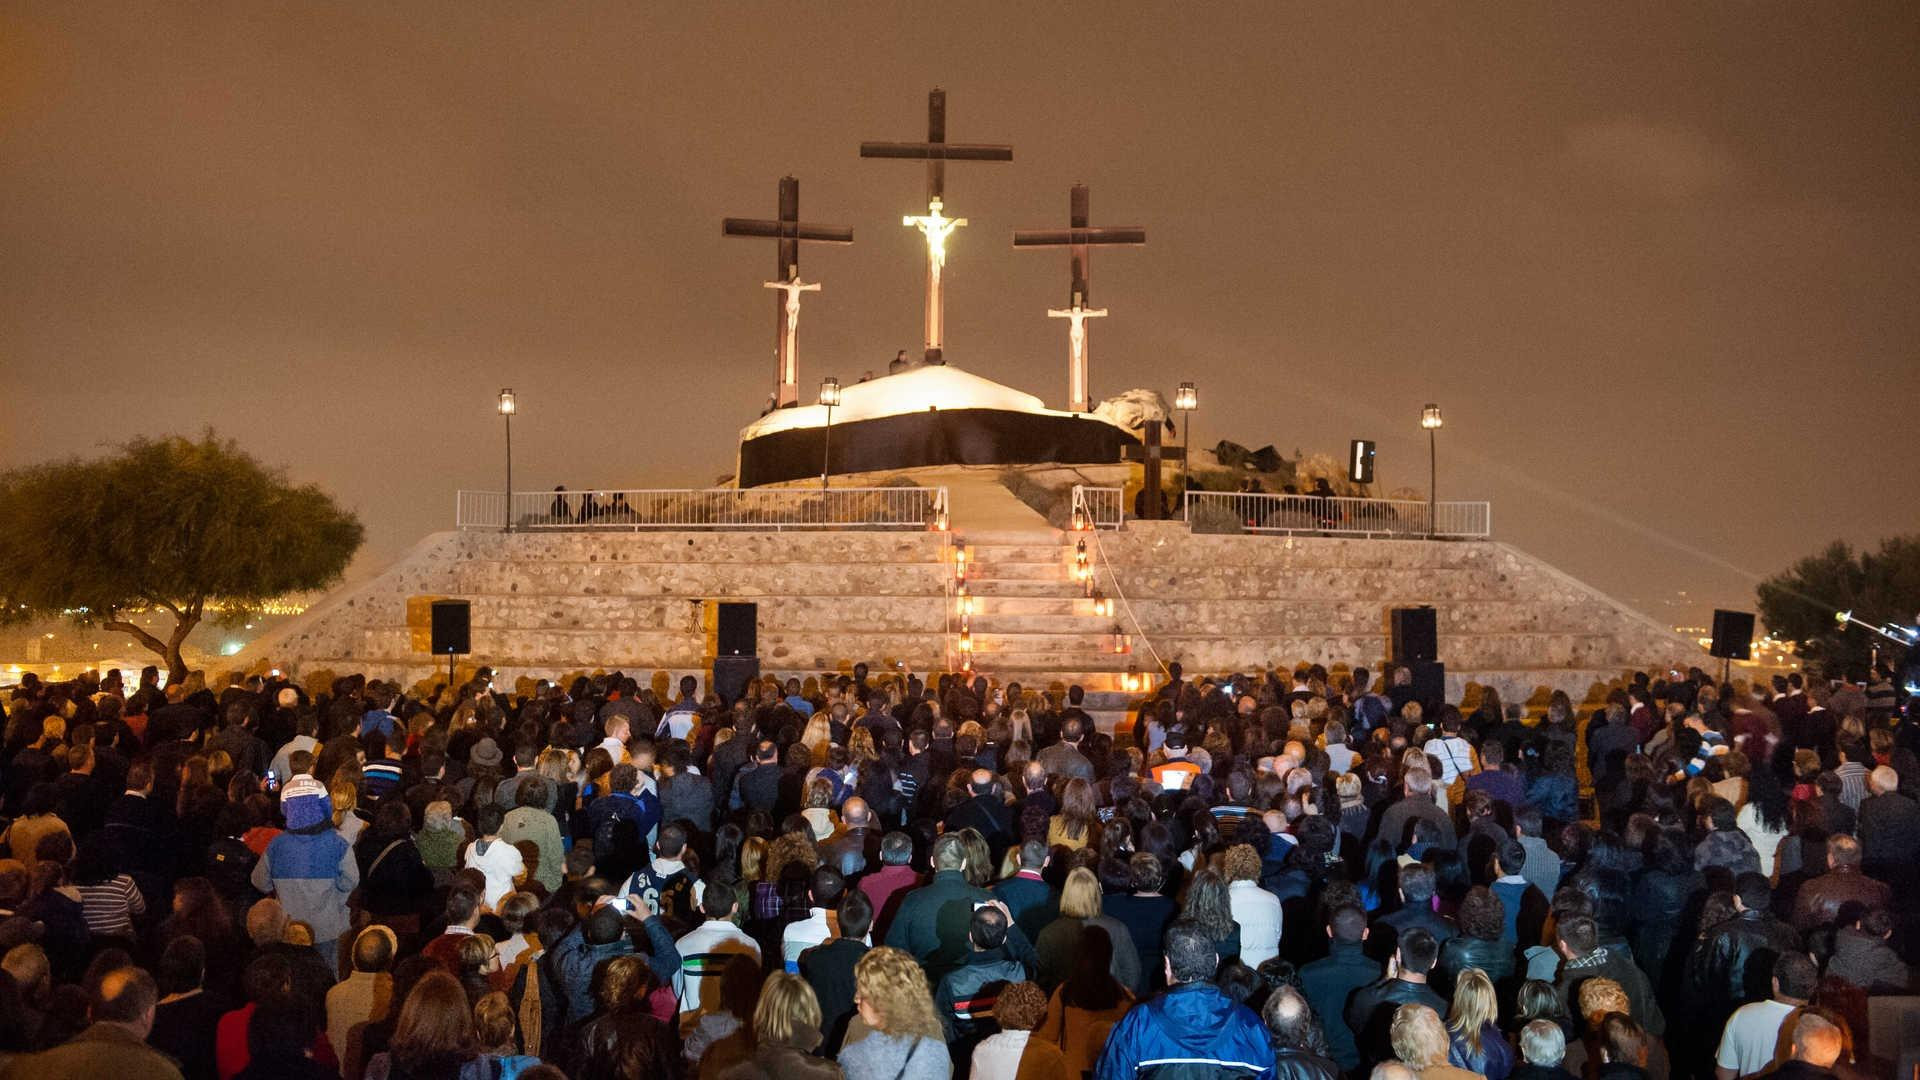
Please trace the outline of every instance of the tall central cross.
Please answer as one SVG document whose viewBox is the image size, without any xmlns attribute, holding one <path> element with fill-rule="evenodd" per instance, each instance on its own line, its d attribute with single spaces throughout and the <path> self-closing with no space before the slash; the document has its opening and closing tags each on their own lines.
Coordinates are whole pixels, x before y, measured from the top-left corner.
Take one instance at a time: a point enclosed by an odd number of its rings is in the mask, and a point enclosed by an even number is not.
<svg viewBox="0 0 1920 1080">
<path fill-rule="evenodd" d="M 946 258 L 946 244 L 953 231 L 969 223 L 966 218 L 946 217 L 944 199 L 945 163 L 955 161 L 1011 162 L 1011 145 L 950 143 L 946 141 L 945 92 L 937 87 L 928 94 L 928 139 L 922 143 L 861 142 L 859 155 L 864 158 L 923 160 L 927 163 L 927 214 L 903 216 L 903 225 L 918 229 L 924 235 L 928 249 L 925 331 L 925 359 L 928 364 L 943 364 L 944 315 L 943 310 L 943 274 Z"/>
<path fill-rule="evenodd" d="M 849 244 L 854 240 L 851 228 L 800 223 L 799 219 L 799 189 L 797 179 L 789 175 L 779 180 L 778 215 L 774 220 L 723 218 L 723 236 L 777 239 L 777 263 L 775 280 L 763 283 L 765 288 L 781 290 L 783 295 L 776 303 L 776 346 L 777 376 L 776 407 L 785 408 L 798 405 L 797 332 L 801 292 L 820 291 L 820 284 L 802 282 L 799 272 L 799 247 L 802 242 Z"/>
<path fill-rule="evenodd" d="M 1048 309 L 1049 317 L 1070 319 L 1069 340 L 1070 354 L 1069 383 L 1070 411 L 1080 413 L 1090 411 L 1091 399 L 1086 319 L 1107 316 L 1107 310 L 1090 308 L 1090 247 L 1096 245 L 1143 245 L 1146 241 L 1145 229 L 1137 227 L 1090 227 L 1089 190 L 1083 183 L 1071 187 L 1069 228 L 1065 230 L 1015 230 L 1012 241 L 1016 248 L 1068 248 L 1070 252 L 1070 306 L 1064 309 Z"/>
<path fill-rule="evenodd" d="M 1161 419 L 1155 418 L 1147 421 L 1141 445 L 1128 445 L 1123 448 L 1124 460 L 1140 462 L 1143 466 L 1142 504 L 1136 516 L 1149 520 L 1160 520 L 1166 515 L 1162 491 L 1162 466 L 1165 461 L 1184 461 L 1186 456 L 1185 447 L 1166 447 L 1161 442 Z"/>
</svg>

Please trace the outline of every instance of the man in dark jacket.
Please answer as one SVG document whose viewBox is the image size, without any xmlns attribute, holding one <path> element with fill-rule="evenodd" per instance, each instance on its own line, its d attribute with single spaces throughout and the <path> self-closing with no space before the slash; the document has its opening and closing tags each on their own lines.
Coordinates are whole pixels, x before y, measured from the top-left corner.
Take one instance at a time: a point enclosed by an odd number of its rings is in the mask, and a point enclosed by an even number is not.
<svg viewBox="0 0 1920 1080">
<path fill-rule="evenodd" d="M 1916 863 L 1920 863 L 1920 803 L 1899 791 L 1900 774 L 1888 766 L 1878 766 L 1869 774 L 1870 797 L 1862 800 L 1858 808 L 1856 833 L 1863 847 L 1863 867 L 1866 873 L 1892 884 L 1907 886 L 1916 882 Z"/>
<path fill-rule="evenodd" d="M 1147 852 L 1136 852 L 1127 863 L 1132 893 L 1109 893 L 1102 899 L 1103 913 L 1118 921 L 1125 927 L 1138 955 L 1142 977 L 1148 987 L 1157 989 L 1163 985 L 1163 941 L 1166 928 L 1178 914 L 1178 908 L 1173 899 L 1162 894 L 1166 882 L 1166 868 L 1159 858 Z M 1049 889 L 1048 908 L 1057 909 L 1057 898 Z"/>
<path fill-rule="evenodd" d="M 1793 927 L 1803 933 L 1818 928 L 1829 928 L 1850 924 L 1867 910 L 1887 907 L 1891 904 L 1892 891 L 1887 884 L 1867 876 L 1860 869 L 1863 855 L 1860 842 L 1852 836 L 1841 834 L 1828 837 L 1826 847 L 1828 872 L 1803 884 L 1795 895 L 1793 910 Z"/>
<path fill-rule="evenodd" d="M 1898 994 L 1907 992 L 1913 983 L 1911 970 L 1892 947 L 1890 941 L 1895 920 L 1890 910 L 1882 908 L 1864 912 L 1853 926 L 1843 928 L 1836 932 L 1826 974 L 1841 978 L 1870 994 Z"/>
<path fill-rule="evenodd" d="M 963 872 L 966 861 L 965 849 L 957 833 L 945 833 L 936 840 L 931 854 L 935 875 L 927 885 L 909 892 L 903 899 L 887 930 L 886 945 L 905 950 L 923 964 L 933 985 L 962 963 L 970 951 L 969 934 L 974 905 L 992 899 L 992 895 L 968 882 Z"/>
<path fill-rule="evenodd" d="M 1342 1069 L 1332 1061 L 1312 1052 L 1307 1045 L 1314 1014 L 1300 991 L 1284 985 L 1272 991 L 1263 1008 L 1262 1016 L 1274 1046 L 1275 1080 L 1339 1080 Z"/>
<path fill-rule="evenodd" d="M 734 805 L 738 808 L 773 812 L 779 800 L 781 783 L 783 776 L 779 763 L 779 746 L 772 739 L 761 739 L 755 747 L 752 764 L 735 775 Z"/>
<path fill-rule="evenodd" d="M 873 913 L 871 902 L 858 889 L 849 889 L 838 906 L 838 937 L 804 951 L 799 958 L 800 973 L 814 990 L 822 1016 L 823 1054 L 836 1055 L 845 1037 L 848 1025 L 856 1010 L 854 970 L 858 962 L 870 950 L 863 940 L 871 928 Z"/>
<path fill-rule="evenodd" d="M 1252 1011 L 1234 1001 L 1210 982 L 1219 960 L 1214 942 L 1195 922 L 1177 919 L 1166 933 L 1164 966 L 1169 990 L 1132 1008 L 1113 1028 L 1094 1071 L 1094 1080 L 1271 1080 L 1275 1071 L 1274 1052 L 1265 1026 Z"/>
<path fill-rule="evenodd" d="M 996 776 L 987 769 L 976 769 L 971 773 L 967 787 L 970 798 L 958 804 L 945 817 L 945 828 L 948 833 L 954 833 L 966 828 L 973 828 L 985 839 L 996 863 L 1014 839 L 1012 812 L 1001 797 Z"/>
<path fill-rule="evenodd" d="M 1800 936 L 1767 910 L 1772 896 L 1767 878 L 1756 873 L 1743 874 L 1736 880 L 1735 901 L 1737 915 L 1709 931 L 1694 947 L 1686 966 L 1686 983 L 1692 1008 L 1688 1026 L 1697 1032 L 1717 1033 L 1734 1010 L 1746 1002 L 1766 1000 L 1770 996 L 1772 969 L 1780 954 L 1801 949 Z"/>
<path fill-rule="evenodd" d="M 851 882 L 871 868 L 878 869 L 882 832 L 875 826 L 874 815 L 865 799 L 855 795 L 846 799 L 840 810 L 842 824 L 846 827 L 840 834 L 821 847 L 821 853 L 826 865 L 830 866 Z"/>
<path fill-rule="evenodd" d="M 1346 1022 L 1345 1007 L 1351 994 L 1375 981 L 1379 973 L 1379 966 L 1363 954 L 1363 943 L 1368 933 L 1364 909 L 1350 904 L 1335 909 L 1328 918 L 1329 955 L 1300 968 L 1300 982 L 1306 998 L 1322 1021 L 1330 1054 L 1341 1069 L 1350 1072 L 1358 1068 L 1360 1063 L 1355 1032 Z"/>
<path fill-rule="evenodd" d="M 1430 772 L 1417 766 L 1407 770 L 1402 783 L 1402 797 L 1387 807 L 1380 818 L 1377 836 L 1391 842 L 1399 852 L 1406 850 L 1411 840 L 1411 824 L 1417 820 L 1424 820 L 1432 823 L 1438 837 L 1437 846 L 1453 848 L 1458 845 L 1451 817 L 1436 804 L 1433 795 L 1434 780 Z"/>
<path fill-rule="evenodd" d="M 1458 930 L 1449 919 L 1433 911 L 1431 903 L 1437 885 L 1432 868 L 1424 863 L 1411 863 L 1399 871 L 1398 887 L 1401 905 L 1396 911 L 1376 917 L 1368 943 L 1368 954 L 1380 962 L 1391 956 L 1395 950 L 1400 936 L 1414 928 L 1424 929 L 1438 944 L 1453 936 Z"/>
<path fill-rule="evenodd" d="M 1598 925 L 1590 915 L 1574 915 L 1556 924 L 1556 948 L 1562 957 L 1556 987 L 1569 1015 L 1581 1015 L 1578 1003 L 1579 986 L 1591 978 L 1608 978 L 1619 984 L 1625 992 L 1630 1003 L 1632 1016 L 1648 1033 L 1657 1036 L 1665 1031 L 1664 1017 L 1647 978 L 1624 948 L 1610 948 L 1600 944 Z"/>
<path fill-rule="evenodd" d="M 1394 1060 L 1391 1033 L 1393 1015 L 1400 1006 L 1410 1003 L 1425 1004 L 1443 1016 L 1448 1007 L 1446 1001 L 1428 986 L 1428 976 L 1437 960 L 1439 944 L 1432 934 L 1421 928 L 1416 927 L 1401 934 L 1396 953 L 1389 961 L 1384 978 L 1351 994 L 1344 1010 L 1345 1025 L 1354 1033 L 1358 1053 L 1364 1069 L 1380 1062 Z"/>
<path fill-rule="evenodd" d="M 1028 840 L 1019 849 L 1020 868 L 1015 874 L 994 884 L 991 890 L 1007 907 L 1014 921 L 1031 940 L 1037 939 L 1040 931 L 1058 915 L 1058 898 L 1041 875 L 1048 861 L 1048 851 L 1044 841 Z M 1158 955 L 1156 938 L 1156 964 Z"/>
<path fill-rule="evenodd" d="M 972 909 L 968 937 L 970 950 L 963 963 L 940 979 L 935 996 L 935 1010 L 943 1027 L 956 1066 L 955 1077 L 966 1076 L 975 1045 L 1000 1029 L 994 1018 L 994 1006 L 1002 989 L 1030 978 L 1030 969 L 1010 956 L 1006 946 L 1012 922 L 1004 908 L 995 903 Z"/>
<path fill-rule="evenodd" d="M 554 978 L 566 998 L 564 1020 L 569 1025 L 581 1022 L 594 1010 L 593 986 L 594 974 L 605 961 L 636 952 L 621 912 L 611 903 L 612 897 L 604 897 L 592 911 L 552 949 L 543 962 L 550 963 Z M 649 943 L 649 965 L 662 983 L 671 984 L 681 965 L 671 932 L 655 913 L 637 911 L 631 914 Z"/>
<path fill-rule="evenodd" d="M 696 835 L 703 835 L 711 831 L 713 826 L 714 790 L 710 779 L 691 770 L 692 760 L 690 751 L 681 740 L 670 741 L 656 768 L 661 806 L 661 819 L 666 822 L 683 821 L 691 825 Z"/>
</svg>

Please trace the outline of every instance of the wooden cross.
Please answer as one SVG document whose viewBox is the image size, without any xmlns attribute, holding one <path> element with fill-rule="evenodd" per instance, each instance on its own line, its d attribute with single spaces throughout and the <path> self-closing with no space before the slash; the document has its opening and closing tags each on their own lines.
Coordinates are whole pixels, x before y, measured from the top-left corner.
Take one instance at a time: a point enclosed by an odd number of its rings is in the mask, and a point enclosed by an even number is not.
<svg viewBox="0 0 1920 1080">
<path fill-rule="evenodd" d="M 943 275 L 946 240 L 954 230 L 967 224 L 966 218 L 951 218 L 944 214 L 945 163 L 952 161 L 1011 162 L 1012 146 L 1000 144 L 963 144 L 946 142 L 945 92 L 935 87 L 928 97 L 928 136 L 926 142 L 914 143 L 868 141 L 860 143 L 861 158 L 924 160 L 927 164 L 927 215 L 903 217 L 903 224 L 921 230 L 928 244 L 928 266 L 925 329 L 925 359 L 928 364 L 943 364 L 944 317 L 943 312 Z"/>
<path fill-rule="evenodd" d="M 1069 374 L 1070 412 L 1086 412 L 1090 410 L 1089 352 L 1084 319 L 1106 316 L 1106 309 L 1091 309 L 1090 280 L 1090 245 L 1143 245 L 1146 241 L 1145 229 L 1137 227 L 1090 227 L 1089 190 L 1083 183 L 1071 187 L 1069 228 L 1065 230 L 1015 230 L 1012 243 L 1017 248 L 1068 248 L 1070 252 L 1070 306 L 1065 309 L 1048 309 L 1049 317 L 1071 319 L 1069 330 L 1070 361 Z"/>
<path fill-rule="evenodd" d="M 1139 461 L 1143 466 L 1142 508 L 1137 516 L 1150 520 L 1160 520 L 1166 516 L 1162 493 L 1161 473 L 1163 461 L 1185 461 L 1187 450 L 1183 447 L 1165 447 L 1161 441 L 1161 419 L 1149 419 L 1143 434 L 1144 444 L 1123 446 L 1123 458 L 1128 461 Z"/>
<path fill-rule="evenodd" d="M 799 249 L 802 242 L 849 244 L 854 240 L 851 228 L 800 223 L 798 179 L 788 175 L 779 181 L 778 216 L 774 220 L 723 218 L 723 236 L 777 239 L 776 280 L 764 283 L 764 287 L 782 291 L 776 300 L 777 407 L 786 408 L 798 405 L 797 334 L 800 292 L 820 290 L 817 283 L 802 283 L 799 274 Z"/>
</svg>

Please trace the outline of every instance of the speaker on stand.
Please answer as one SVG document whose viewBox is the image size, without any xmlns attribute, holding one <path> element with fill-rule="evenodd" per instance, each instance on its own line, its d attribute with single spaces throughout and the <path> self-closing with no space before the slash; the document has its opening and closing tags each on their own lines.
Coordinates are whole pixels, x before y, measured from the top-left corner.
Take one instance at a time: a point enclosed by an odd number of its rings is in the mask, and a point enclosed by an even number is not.
<svg viewBox="0 0 1920 1080">
<path fill-rule="evenodd" d="M 431 650 L 433 654 L 448 656 L 448 683 L 450 688 L 454 678 L 455 657 L 471 653 L 470 633 L 471 629 L 470 602 L 465 600 L 437 600 L 431 604 Z"/>
<path fill-rule="evenodd" d="M 1730 679 L 1730 664 L 1732 660 L 1748 660 L 1751 656 L 1751 647 L 1755 624 L 1754 613 L 1720 609 L 1716 609 L 1713 614 L 1711 656 L 1723 659 L 1722 684 Z"/>
<path fill-rule="evenodd" d="M 747 684 L 760 675 L 760 663 L 757 653 L 757 604 L 750 602 L 715 602 L 712 679 L 710 684 L 716 693 L 729 707 L 743 695 Z"/>
</svg>

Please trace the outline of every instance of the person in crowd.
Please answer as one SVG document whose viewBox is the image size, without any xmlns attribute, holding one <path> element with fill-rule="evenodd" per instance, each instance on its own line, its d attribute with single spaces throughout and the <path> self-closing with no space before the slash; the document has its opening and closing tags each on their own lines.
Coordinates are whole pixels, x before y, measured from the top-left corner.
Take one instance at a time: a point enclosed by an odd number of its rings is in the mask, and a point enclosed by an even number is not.
<svg viewBox="0 0 1920 1080">
<path fill-rule="evenodd" d="M 1727 1019 L 1715 1056 L 1715 1072 L 1718 1080 L 1731 1080 L 1764 1072 L 1779 1060 L 1783 1025 L 1805 1007 L 1818 982 L 1818 970 L 1808 956 L 1799 952 L 1788 952 L 1778 957 L 1773 964 L 1771 995 L 1766 999 L 1741 1006 Z"/>
<path fill-rule="evenodd" d="M 1274 1080 L 1340 1080 L 1341 1068 L 1328 1058 L 1314 1051 L 1313 1038 L 1314 1011 L 1300 992 L 1291 986 L 1282 984 L 1270 993 L 1262 1009 L 1262 1016 L 1274 1048 Z"/>
<path fill-rule="evenodd" d="M 1212 980 L 1220 959 L 1210 932 L 1190 920 L 1180 919 L 1167 929 L 1164 946 L 1167 991 L 1135 1006 L 1113 1027 L 1093 1073 L 1095 1080 L 1135 1080 L 1154 1062 L 1175 1059 L 1183 1061 L 1182 1074 L 1200 1080 L 1241 1080 L 1267 1076 L 1273 1068 L 1273 1049 L 1265 1026 L 1251 1010 L 1224 994 Z"/>
<path fill-rule="evenodd" d="M 1574 1074 L 1561 1067 L 1567 1048 L 1566 1036 L 1560 1025 L 1548 1020 L 1530 1020 L 1520 1029 L 1518 1041 L 1521 1061 L 1509 1075 L 1508 1080 L 1574 1080 Z"/>
<path fill-rule="evenodd" d="M 1023 982 L 1032 974 L 1026 966 L 1008 954 L 1007 943 L 1013 925 L 1007 911 L 994 901 L 972 909 L 968 935 L 970 951 L 962 964 L 945 975 L 935 989 L 935 1004 L 958 1074 L 965 1077 L 974 1046 L 997 1031 L 996 1005 L 999 995 L 1010 985 Z"/>
<path fill-rule="evenodd" d="M 281 790 L 280 807 L 287 828 L 271 841 L 252 872 L 252 885 L 263 894 L 275 895 L 290 919 L 307 924 L 314 934 L 313 946 L 328 966 L 336 966 L 340 939 L 350 929 L 348 900 L 359 882 L 359 868 L 351 845 L 332 826 L 332 809 L 326 788 L 312 776 L 300 775 L 290 778 Z"/>
<path fill-rule="evenodd" d="M 842 896 L 837 911 L 837 933 L 832 939 L 801 952 L 798 962 L 799 972 L 813 989 L 820 1008 L 823 1053 L 829 1056 L 836 1054 L 845 1039 L 847 1028 L 855 1013 L 856 982 L 854 975 L 858 963 L 871 948 L 866 940 L 872 921 L 872 908 L 864 893 L 850 889 Z"/>
<path fill-rule="evenodd" d="M 809 984 L 797 975 L 782 971 L 770 974 L 762 989 L 752 1016 L 752 1056 L 720 1073 L 722 1080 L 842 1080 L 845 1074 L 838 1063 L 814 1055 L 821 1042 L 821 1017 L 819 1005 Z"/>
<path fill-rule="evenodd" d="M 1072 970 L 1047 1001 L 1045 1025 L 1039 1034 L 1062 1050 L 1070 1078 L 1091 1072 L 1103 1048 L 1107 1031 L 1131 1009 L 1137 1000 L 1112 974 L 1112 938 L 1103 926 L 1088 926 L 1081 936 Z"/>
<path fill-rule="evenodd" d="M 1395 953 L 1387 963 L 1384 977 L 1351 993 L 1344 1007 L 1344 1017 L 1347 1028 L 1353 1033 L 1358 1055 L 1364 1066 L 1393 1058 L 1392 1032 L 1395 1010 L 1406 1003 L 1424 1004 L 1436 1015 L 1448 1005 L 1428 984 L 1428 977 L 1437 960 L 1439 946 L 1433 935 L 1422 928 L 1416 927 L 1402 934 Z"/>
<path fill-rule="evenodd" d="M 1460 973 L 1453 985 L 1450 1009 L 1446 1022 L 1450 1042 L 1448 1063 L 1470 1072 L 1483 1075 L 1488 1080 L 1506 1080 L 1515 1065 L 1515 1055 L 1497 1025 L 1498 1009 L 1493 982 L 1482 969 L 1469 967 Z"/>
<path fill-rule="evenodd" d="M 1060 984 L 1073 969 L 1081 941 L 1088 929 L 1098 927 L 1105 931 L 1112 946 L 1114 977 L 1132 993 L 1139 994 L 1143 988 L 1141 965 L 1130 934 L 1123 923 L 1103 912 L 1100 882 L 1093 871 L 1085 867 L 1076 867 L 1067 875 L 1059 900 L 1060 915 L 1043 929 L 1034 946 L 1038 956 L 1038 968 L 1034 979 L 1049 992 Z"/>
<path fill-rule="evenodd" d="M 1077 1080 L 1059 1046 L 1035 1035 L 1046 1019 L 1049 998 L 1046 993 L 1033 982 L 1017 982 L 1002 989 L 995 1006 L 995 1019 L 999 1029 L 974 1047 L 968 1072 L 972 1080 Z"/>
<path fill-rule="evenodd" d="M 1471 1080 L 1480 1075 L 1450 1063 L 1450 1043 L 1447 1029 L 1436 1012 L 1426 1004 L 1410 1002 L 1393 1008 L 1390 1024 L 1391 1047 L 1398 1062 L 1415 1072 L 1421 1080 Z"/>
<path fill-rule="evenodd" d="M 341 1062 L 343 1076 L 350 1077 L 361 1073 L 365 1060 L 361 1047 L 365 1027 L 385 1020 L 395 1010 L 394 983 L 391 971 L 400 944 L 397 936 L 389 927 L 374 925 L 362 930 L 354 939 L 351 958 L 352 973 L 328 990 L 325 997 L 325 1028 L 329 1042 Z"/>
<path fill-rule="evenodd" d="M 952 1069 L 944 1028 L 937 1014 L 924 970 L 910 953 L 890 946 L 874 948 L 857 963 L 855 973 L 858 1020 L 868 1033 L 856 1040 L 850 1037 L 837 1058 L 848 1080 L 950 1080 Z"/>
</svg>

